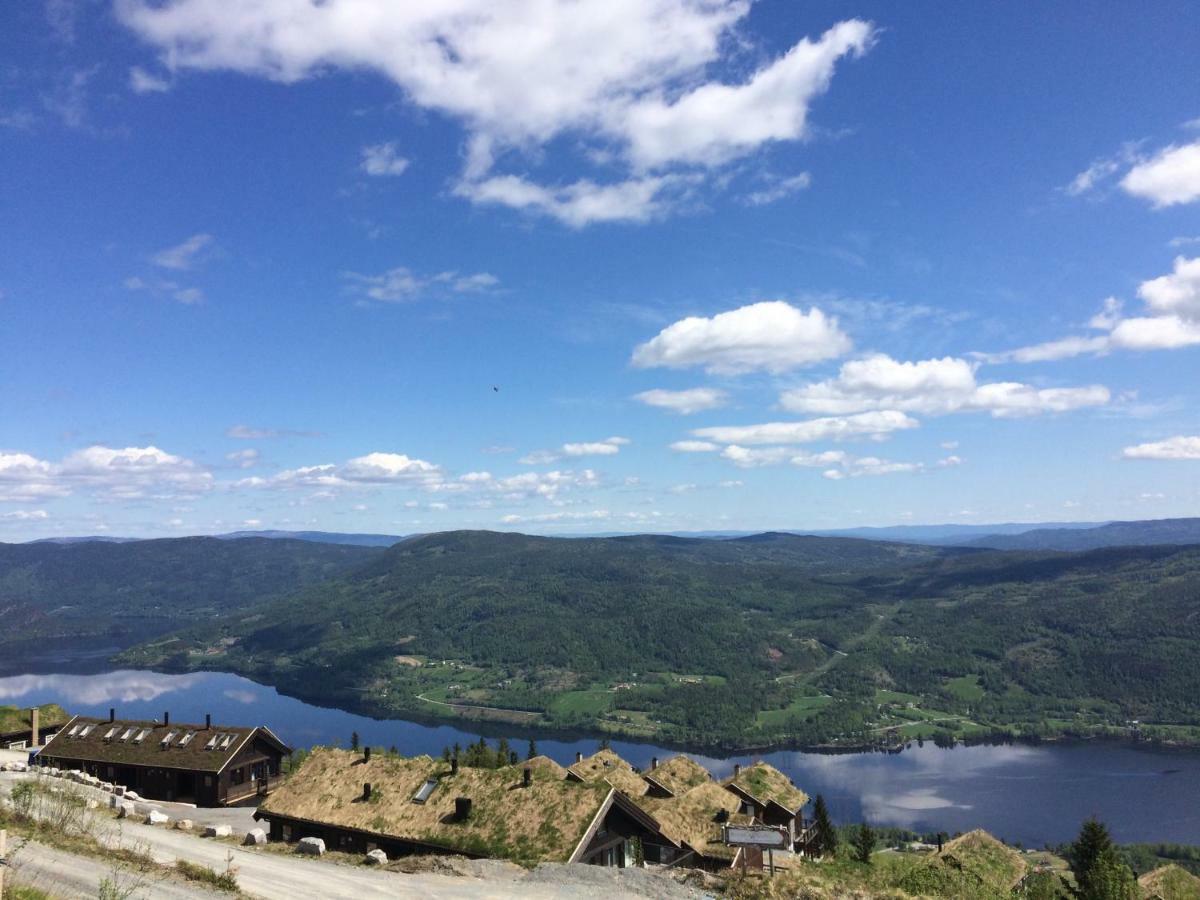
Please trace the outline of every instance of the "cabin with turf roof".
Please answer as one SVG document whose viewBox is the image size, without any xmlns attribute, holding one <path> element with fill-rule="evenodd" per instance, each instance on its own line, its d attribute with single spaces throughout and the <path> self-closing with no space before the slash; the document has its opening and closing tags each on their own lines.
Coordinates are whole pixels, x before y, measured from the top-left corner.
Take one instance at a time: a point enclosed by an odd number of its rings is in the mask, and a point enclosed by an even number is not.
<svg viewBox="0 0 1200 900">
<path fill-rule="evenodd" d="M 787 827 L 794 847 L 804 853 L 813 839 L 811 824 L 803 820 L 802 809 L 809 799 L 805 793 L 796 787 L 788 777 L 769 764 L 758 762 L 746 767 L 735 765 L 733 776 L 721 782 L 723 786 L 740 799 L 740 812 L 749 815 L 762 824 Z"/>
<path fill-rule="evenodd" d="M 189 803 L 202 807 L 217 807 L 250 802 L 267 795 L 279 783 L 282 761 L 292 750 L 266 727 L 213 725 L 209 716 L 203 725 L 172 723 L 167 712 L 161 722 L 118 719 L 113 709 L 107 718 L 73 716 L 37 755 L 38 764 L 66 770 L 78 770 L 107 782 L 121 785 L 147 799 Z"/>
<path fill-rule="evenodd" d="M 71 718 L 62 707 L 56 704 L 46 704 L 38 707 L 22 708 L 14 706 L 0 706 L 0 748 L 14 750 L 22 750 L 41 746 L 44 740 L 58 732 Z"/>
<path fill-rule="evenodd" d="M 319 747 L 257 810 L 255 818 L 268 821 L 271 840 L 294 842 L 306 837 L 321 838 L 328 850 L 360 854 L 379 849 L 390 857 L 417 854 L 453 854 L 476 858 L 503 858 L 528 866 L 543 862 L 570 862 L 619 867 L 634 866 L 639 852 L 658 858 L 660 844 L 679 849 L 662 835 L 657 823 L 623 793 L 604 780 L 583 781 L 568 774 L 568 770 L 543 757 L 496 769 L 461 766 L 424 756 L 409 758 Z"/>
</svg>

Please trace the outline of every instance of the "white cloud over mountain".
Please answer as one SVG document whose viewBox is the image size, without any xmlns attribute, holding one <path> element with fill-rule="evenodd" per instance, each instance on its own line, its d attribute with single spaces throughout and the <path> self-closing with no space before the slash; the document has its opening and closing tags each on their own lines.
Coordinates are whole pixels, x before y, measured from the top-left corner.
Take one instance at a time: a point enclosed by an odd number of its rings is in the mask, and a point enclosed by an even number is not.
<svg viewBox="0 0 1200 900">
<path fill-rule="evenodd" d="M 576 227 L 599 221 L 641 221 L 664 210 L 673 172 L 710 169 L 753 154 L 770 143 L 805 138 L 811 103 L 829 88 L 838 61 L 866 54 L 877 36 L 872 24 L 855 19 L 838 22 L 817 38 L 802 38 L 783 54 L 730 83 L 709 73 L 739 40 L 737 28 L 751 8 L 746 0 L 527 0 L 502 4 L 473 0 L 426 3 L 376 3 L 365 0 L 261 0 L 232 7 L 221 0 L 176 0 L 166 3 L 117 0 L 117 18 L 158 51 L 165 69 L 228 70 L 290 83 L 336 70 L 375 72 L 393 81 L 413 105 L 458 119 L 467 131 L 466 163 L 456 192 L 478 203 L 496 203 L 549 215 Z M 496 172 L 514 154 L 536 162 L 538 151 L 565 134 L 620 161 L 625 173 L 614 182 L 577 181 L 567 184 L 539 184 L 519 172 Z"/>
</svg>

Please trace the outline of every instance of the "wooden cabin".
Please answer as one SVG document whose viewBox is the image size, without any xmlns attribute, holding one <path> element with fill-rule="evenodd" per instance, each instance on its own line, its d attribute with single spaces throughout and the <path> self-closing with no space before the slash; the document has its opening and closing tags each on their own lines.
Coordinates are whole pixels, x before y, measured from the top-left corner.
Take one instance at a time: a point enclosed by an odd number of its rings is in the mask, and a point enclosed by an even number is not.
<svg viewBox="0 0 1200 900">
<path fill-rule="evenodd" d="M 202 807 L 218 807 L 243 803 L 267 795 L 279 782 L 282 761 L 292 750 L 266 727 L 212 725 L 210 716 L 203 725 L 172 723 L 167 713 L 161 722 L 117 719 L 113 710 L 107 718 L 76 716 L 70 719 L 37 756 L 38 764 L 64 769 L 77 769 L 105 781 L 122 785 L 147 799 L 189 803 Z"/>
</svg>

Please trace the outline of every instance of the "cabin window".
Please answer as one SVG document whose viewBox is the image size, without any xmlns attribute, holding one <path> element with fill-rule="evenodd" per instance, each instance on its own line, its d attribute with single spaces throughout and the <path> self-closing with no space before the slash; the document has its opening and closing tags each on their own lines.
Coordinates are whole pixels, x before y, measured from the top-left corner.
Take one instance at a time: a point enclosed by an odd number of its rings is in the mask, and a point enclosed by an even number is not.
<svg viewBox="0 0 1200 900">
<path fill-rule="evenodd" d="M 111 741 L 112 739 L 119 730 L 119 726 L 114 726 L 108 730 L 105 734 L 103 739 L 106 741 Z"/>
<path fill-rule="evenodd" d="M 281 836 L 283 841 L 290 842 L 292 838 L 292 828 L 288 825 L 281 825 Z"/>
<path fill-rule="evenodd" d="M 187 746 L 192 741 L 195 736 L 196 732 L 190 729 L 180 740 L 178 746 L 183 747 Z"/>
<path fill-rule="evenodd" d="M 94 724 L 88 724 L 83 727 L 80 731 L 79 736 L 80 738 L 85 737 L 95 728 Z"/>
<path fill-rule="evenodd" d="M 82 726 L 80 725 L 74 725 L 68 732 L 68 737 L 75 737 L 80 730 Z"/>
<path fill-rule="evenodd" d="M 212 787 L 213 781 L 213 776 L 206 774 L 204 778 L 204 783 L 205 787 Z"/>
<path fill-rule="evenodd" d="M 205 745 L 204 750 L 213 750 L 222 736 L 221 732 L 213 735 Z"/>
<path fill-rule="evenodd" d="M 242 784 L 245 780 L 245 768 L 240 767 L 231 771 L 231 783 L 235 785 Z"/>
<path fill-rule="evenodd" d="M 140 744 L 145 738 L 149 733 L 150 729 L 141 729 L 134 738 L 132 742 L 136 744 Z"/>
<path fill-rule="evenodd" d="M 124 732 L 119 739 L 119 741 L 124 742 L 128 740 L 134 733 L 135 729 L 131 727 Z"/>
<path fill-rule="evenodd" d="M 161 746 L 165 748 L 169 746 L 172 741 L 176 736 L 179 733 L 175 731 L 170 731 L 162 738 L 161 742 Z"/>
</svg>

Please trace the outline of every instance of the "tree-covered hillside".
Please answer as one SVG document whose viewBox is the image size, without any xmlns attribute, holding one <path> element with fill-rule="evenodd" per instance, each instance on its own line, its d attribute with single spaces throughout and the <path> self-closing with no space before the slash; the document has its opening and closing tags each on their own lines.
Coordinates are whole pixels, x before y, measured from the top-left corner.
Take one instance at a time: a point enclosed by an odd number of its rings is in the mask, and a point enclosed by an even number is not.
<svg viewBox="0 0 1200 900">
<path fill-rule="evenodd" d="M 1200 548 L 1132 548 L 1079 554 L 969 552 L 851 540 L 775 535 L 720 541 L 648 536 L 573 540 L 458 531 L 412 539 L 381 553 L 354 571 L 276 601 L 247 616 L 231 616 L 129 655 L 126 661 L 182 669 L 207 667 L 247 673 L 305 696 L 390 714 L 486 718 L 526 724 L 593 728 L 664 740 L 748 746 L 785 742 L 892 743 L 909 738 L 983 735 L 999 729 L 1031 736 L 1121 730 L 1137 718 L 1139 733 L 1192 738 L 1200 721 L 1200 677 L 1191 662 L 1200 646 Z"/>
<path fill-rule="evenodd" d="M 196 621 L 251 607 L 268 599 L 335 576 L 367 561 L 378 549 L 287 540 L 249 539 L 230 541 L 201 537 L 123 542 L 0 544 L 0 614 L 5 626 L 0 632 L 0 657 L 22 645 L 72 637 L 88 637 L 120 646 Z"/>
<path fill-rule="evenodd" d="M 1091 528 L 1041 528 L 1029 530 L 1019 534 L 994 534 L 965 542 L 970 547 L 1010 550 L 1038 550 L 1083 551 L 1107 547 L 1200 544 L 1200 517 L 1122 522 L 1114 522 Z"/>
</svg>

